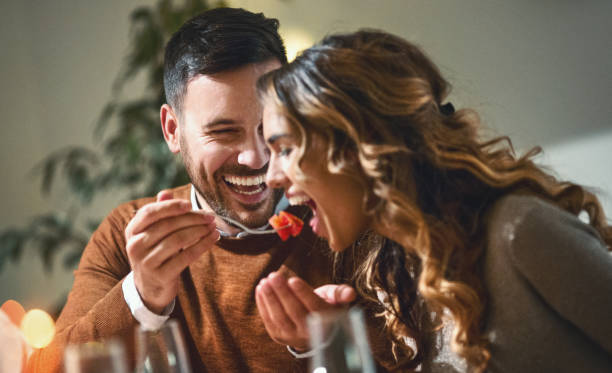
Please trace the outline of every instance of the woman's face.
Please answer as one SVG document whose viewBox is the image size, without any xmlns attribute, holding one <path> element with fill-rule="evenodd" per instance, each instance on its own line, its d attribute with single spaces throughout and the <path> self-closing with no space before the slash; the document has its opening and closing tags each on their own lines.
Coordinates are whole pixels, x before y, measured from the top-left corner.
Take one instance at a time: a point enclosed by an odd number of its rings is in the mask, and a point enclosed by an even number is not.
<svg viewBox="0 0 612 373">
<path fill-rule="evenodd" d="M 272 102 L 264 105 L 263 122 L 264 138 L 271 153 L 265 182 L 272 188 L 283 188 L 290 205 L 308 205 L 313 211 L 313 217 L 309 222 L 314 233 L 327 239 L 332 250 L 341 251 L 351 245 L 370 224 L 370 218 L 363 213 L 362 206 L 364 191 L 360 183 L 348 176 L 330 173 L 327 168 L 326 151 L 322 138 L 314 136 L 311 148 L 307 150 L 301 165 L 301 174 L 298 167 L 299 140 L 296 133 L 283 116 L 279 113 Z"/>
</svg>

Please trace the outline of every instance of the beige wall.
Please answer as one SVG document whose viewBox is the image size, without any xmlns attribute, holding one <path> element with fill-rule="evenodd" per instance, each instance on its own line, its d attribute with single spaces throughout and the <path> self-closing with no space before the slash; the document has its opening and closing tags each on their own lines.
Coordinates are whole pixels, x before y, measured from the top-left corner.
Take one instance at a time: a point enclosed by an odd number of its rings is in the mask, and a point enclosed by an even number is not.
<svg viewBox="0 0 612 373">
<path fill-rule="evenodd" d="M 318 39 L 330 32 L 349 31 L 365 26 L 386 29 L 418 43 L 426 49 L 455 87 L 450 99 L 458 106 L 468 105 L 482 112 L 484 120 L 498 133 L 511 135 L 520 149 L 541 143 L 552 151 L 543 161 L 558 166 L 563 177 L 578 179 L 612 192 L 612 178 L 607 160 L 612 154 L 612 104 L 612 46 L 609 41 L 612 29 L 607 19 L 612 12 L 612 2 L 606 0 L 582 2 L 571 1 L 433 0 L 234 0 L 229 3 L 279 18 L 283 30 L 304 29 Z M 59 192 L 43 200 L 38 191 L 37 179 L 28 177 L 29 170 L 49 152 L 71 144 L 92 144 L 91 130 L 103 105 L 110 96 L 112 80 L 119 69 L 128 41 L 128 12 L 138 5 L 155 1 L 67 0 L 43 1 L 23 0 L 0 4 L 0 38 L 1 42 L 0 77 L 4 89 L 0 93 L 0 109 L 3 133 L 0 149 L 3 178 L 1 203 L 0 228 L 24 224 L 34 214 L 65 207 L 65 198 Z M 9 298 L 17 299 L 28 308 L 49 306 L 71 285 L 71 274 L 58 270 L 48 277 L 42 272 L 38 256 L 29 251 L 21 264 L 0 273 L 0 303 Z M 100 203 L 97 215 L 102 216 L 112 208 L 115 202 Z"/>
<path fill-rule="evenodd" d="M 152 1 L 121 1 L 69 0 L 47 1 L 21 0 L 17 1 L 3 1 L 0 6 L 0 43 L 2 50 L 0 61 L 0 78 L 3 88 L 0 92 L 0 111 L 3 134 L 0 140 L 0 160 L 3 179 L 0 200 L 0 229 L 27 224 L 31 216 L 56 209 L 65 210 L 70 201 L 60 190 L 43 199 L 39 192 L 39 179 L 31 176 L 30 171 L 47 154 L 68 145 L 80 145 L 91 146 L 94 142 L 92 132 L 97 116 L 110 96 L 112 81 L 118 71 L 128 44 L 128 13 L 138 5 Z M 11 265 L 0 273 L 0 304 L 7 299 L 16 299 L 28 309 L 37 307 L 50 308 L 72 284 L 72 272 L 59 270 L 49 274 L 44 273 L 39 254 L 29 250 L 18 265 Z M 116 202 L 107 203 L 101 201 L 94 215 L 104 216 Z M 61 269 L 61 261 L 56 266 Z"/>
</svg>

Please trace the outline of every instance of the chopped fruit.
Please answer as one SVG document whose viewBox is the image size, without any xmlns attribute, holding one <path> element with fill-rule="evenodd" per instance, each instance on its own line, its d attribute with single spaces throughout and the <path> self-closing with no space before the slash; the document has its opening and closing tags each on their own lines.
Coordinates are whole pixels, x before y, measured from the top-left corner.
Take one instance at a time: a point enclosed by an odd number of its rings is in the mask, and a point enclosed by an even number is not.
<svg viewBox="0 0 612 373">
<path fill-rule="evenodd" d="M 285 217 L 290 222 L 289 227 L 291 231 L 291 236 L 296 237 L 300 233 L 302 229 L 304 224 L 302 220 L 297 217 L 296 216 L 284 211 L 280 211 L 279 215 Z"/>
<path fill-rule="evenodd" d="M 301 232 L 303 225 L 303 221 L 297 217 L 287 212 L 282 211 L 277 215 L 273 215 L 269 220 L 269 222 L 276 231 L 279 236 L 281 240 L 285 241 L 291 236 L 295 237 Z"/>
<path fill-rule="evenodd" d="M 269 219 L 269 222 L 281 239 L 282 241 L 286 241 L 289 237 L 291 233 L 289 228 L 289 222 L 286 217 L 274 215 Z"/>
</svg>

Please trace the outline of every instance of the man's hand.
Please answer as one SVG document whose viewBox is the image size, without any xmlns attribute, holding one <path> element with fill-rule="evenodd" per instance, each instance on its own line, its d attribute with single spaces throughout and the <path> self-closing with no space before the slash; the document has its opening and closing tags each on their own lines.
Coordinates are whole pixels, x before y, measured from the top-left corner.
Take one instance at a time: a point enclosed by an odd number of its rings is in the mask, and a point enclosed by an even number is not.
<svg viewBox="0 0 612 373">
<path fill-rule="evenodd" d="M 127 253 L 134 275 L 135 285 L 144 303 L 151 311 L 160 314 L 167 305 L 176 297 L 178 290 L 178 281 L 180 273 L 216 242 L 219 236 L 214 223 L 214 216 L 191 211 L 191 201 L 174 199 L 171 193 L 162 190 L 157 197 L 157 202 L 146 205 L 139 209 L 127 226 L 125 231 Z"/>
<path fill-rule="evenodd" d="M 345 306 L 354 300 L 356 296 L 354 289 L 347 285 L 325 285 L 313 290 L 308 284 L 298 277 L 287 279 L 279 273 L 272 273 L 266 278 L 262 279 L 256 288 L 256 303 L 266 329 L 271 338 L 278 343 L 288 345 L 299 351 L 303 351 L 309 349 L 309 337 L 306 322 L 307 313 L 329 310 Z"/>
</svg>

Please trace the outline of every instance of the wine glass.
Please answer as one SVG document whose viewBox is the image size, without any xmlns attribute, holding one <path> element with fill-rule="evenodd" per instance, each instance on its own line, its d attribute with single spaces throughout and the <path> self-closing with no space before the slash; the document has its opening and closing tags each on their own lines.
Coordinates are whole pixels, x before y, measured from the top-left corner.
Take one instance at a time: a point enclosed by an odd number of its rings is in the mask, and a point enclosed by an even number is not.
<svg viewBox="0 0 612 373">
<path fill-rule="evenodd" d="M 112 340 L 101 342 L 91 342 L 77 345 L 75 344 L 67 346 L 64 353 L 64 373 L 70 373 L 128 373 L 124 346 L 118 341 Z"/>
<path fill-rule="evenodd" d="M 183 337 L 180 328 L 180 326 L 176 320 L 168 320 L 159 330 L 146 330 L 139 326 L 136 330 L 136 373 L 191 373 L 191 370 Z"/>
<path fill-rule="evenodd" d="M 315 312 L 308 315 L 307 324 L 309 330 L 312 355 L 310 368 L 311 373 L 372 373 L 376 371 L 369 344 L 362 310 L 356 307 L 345 310 L 340 310 L 321 312 Z"/>
</svg>

